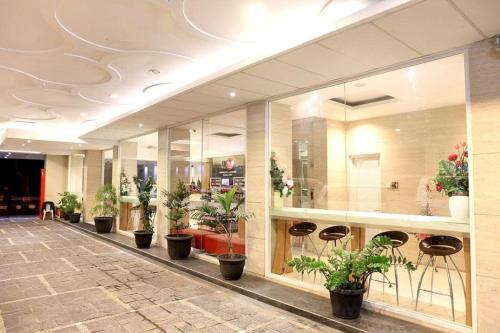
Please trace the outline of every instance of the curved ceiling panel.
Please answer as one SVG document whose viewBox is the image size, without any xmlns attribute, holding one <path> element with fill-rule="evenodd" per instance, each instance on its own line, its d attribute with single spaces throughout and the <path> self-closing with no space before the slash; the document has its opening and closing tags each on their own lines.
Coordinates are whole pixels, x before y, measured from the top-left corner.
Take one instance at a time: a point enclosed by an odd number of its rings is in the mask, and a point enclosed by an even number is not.
<svg viewBox="0 0 500 333">
<path fill-rule="evenodd" d="M 197 57 L 203 50 L 211 47 L 210 41 L 205 40 L 185 31 L 176 22 L 168 6 L 161 6 L 148 1 L 126 0 L 66 0 L 56 9 L 56 20 L 64 30 L 74 37 L 92 45 L 115 51 L 147 51 L 169 53 L 183 57 Z"/>
<path fill-rule="evenodd" d="M 0 49 L 13 51 L 28 52 L 44 51 L 56 48 L 64 43 L 64 39 L 60 33 L 49 25 L 42 16 L 41 1 L 23 0 L 0 0 Z"/>
<path fill-rule="evenodd" d="M 66 107 L 70 108 L 81 107 L 92 107 L 96 105 L 76 96 L 72 95 L 64 91 L 50 89 L 36 88 L 30 88 L 28 89 L 19 89 L 12 92 L 14 98 L 22 102 L 29 103 L 46 107 Z"/>
<path fill-rule="evenodd" d="M 183 0 L 183 13 L 187 21 L 198 31 L 214 38 L 231 41 L 248 42 L 257 42 L 268 38 L 271 31 L 276 31 L 276 27 L 281 27 L 280 31 L 285 32 L 291 26 L 301 25 L 305 19 L 315 19 L 325 4 L 326 0 L 280 0 L 266 1 L 244 0 L 235 1 L 219 0 Z"/>
<path fill-rule="evenodd" d="M 49 111 L 36 108 L 32 107 L 24 107 L 22 108 L 14 108 L 7 111 L 7 112 L 11 117 L 23 120 L 38 121 L 45 121 L 57 119 L 56 115 Z"/>
<path fill-rule="evenodd" d="M 90 59 L 83 57 L 69 54 L 57 55 L 53 54 L 49 55 L 20 55 L 2 54 L 0 57 L 0 63 L 5 64 L 5 66 L 15 71 L 21 72 L 35 79 L 51 83 L 66 85 L 87 85 L 104 83 L 108 81 L 112 78 L 111 74 L 98 63 Z"/>
</svg>

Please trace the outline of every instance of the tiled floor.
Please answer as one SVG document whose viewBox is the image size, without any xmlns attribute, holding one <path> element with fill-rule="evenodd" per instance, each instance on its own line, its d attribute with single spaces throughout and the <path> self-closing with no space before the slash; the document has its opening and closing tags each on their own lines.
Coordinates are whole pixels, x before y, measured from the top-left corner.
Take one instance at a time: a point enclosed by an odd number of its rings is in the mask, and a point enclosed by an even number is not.
<svg viewBox="0 0 500 333">
<path fill-rule="evenodd" d="M 35 332 L 39 331 L 62 332 L 285 332 L 339 332 L 332 329 L 217 286 L 200 279 L 170 270 L 163 266 L 146 261 L 119 248 L 107 244 L 58 223 L 47 221 L 39 224 L 35 219 L 0 219 L 0 332 Z"/>
</svg>

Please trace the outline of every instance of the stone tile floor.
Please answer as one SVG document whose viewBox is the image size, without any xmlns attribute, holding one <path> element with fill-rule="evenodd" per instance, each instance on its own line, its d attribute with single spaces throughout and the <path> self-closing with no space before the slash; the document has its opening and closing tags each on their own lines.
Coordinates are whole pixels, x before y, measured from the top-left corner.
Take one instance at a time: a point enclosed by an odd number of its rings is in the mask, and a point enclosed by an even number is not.
<svg viewBox="0 0 500 333">
<path fill-rule="evenodd" d="M 0 332 L 190 332 L 266 332 L 270 333 L 315 332 L 340 332 L 335 330 L 188 275 L 146 260 L 114 246 L 102 242 L 57 222 L 46 221 L 42 223 L 32 218 L 2 218 L 0 222 Z"/>
</svg>

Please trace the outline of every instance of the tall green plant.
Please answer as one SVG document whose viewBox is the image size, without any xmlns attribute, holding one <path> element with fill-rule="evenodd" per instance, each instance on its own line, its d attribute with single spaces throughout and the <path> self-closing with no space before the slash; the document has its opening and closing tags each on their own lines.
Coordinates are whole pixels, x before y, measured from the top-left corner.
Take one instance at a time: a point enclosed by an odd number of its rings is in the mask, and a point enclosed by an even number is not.
<svg viewBox="0 0 500 333">
<path fill-rule="evenodd" d="M 362 250 L 351 251 L 347 250 L 347 245 L 352 237 L 349 237 L 343 242 L 341 248 L 335 248 L 330 254 L 326 262 L 318 259 L 305 256 L 298 257 L 288 262 L 289 266 L 294 268 L 298 272 L 302 274 L 319 273 L 325 277 L 326 281 L 324 285 L 328 290 L 332 291 L 336 289 L 351 290 L 356 290 L 363 289 L 368 278 L 374 273 L 386 274 L 392 264 L 404 265 L 409 271 L 416 270 L 412 263 L 407 261 L 405 257 L 384 255 L 383 252 L 392 246 L 391 240 L 386 236 L 379 236 L 369 241 Z"/>
<path fill-rule="evenodd" d="M 225 193 L 215 193 L 214 196 L 215 206 L 206 201 L 199 207 L 193 210 L 191 217 L 196 220 L 201 224 L 209 226 L 213 228 L 219 227 L 224 230 L 227 243 L 227 248 L 228 254 L 232 256 L 234 254 L 232 241 L 233 237 L 233 234 L 231 226 L 232 222 L 242 220 L 246 222 L 250 219 L 254 217 L 253 213 L 244 211 L 241 207 L 243 200 L 235 200 L 236 188 L 232 188 L 231 190 Z"/>
<path fill-rule="evenodd" d="M 65 214 L 69 214 L 73 213 L 77 210 L 81 209 L 82 205 L 77 196 L 76 195 L 66 191 L 61 194 L 61 193 L 57 194 L 62 197 L 61 198 L 58 204 L 60 208 Z"/>
<path fill-rule="evenodd" d="M 99 188 L 95 196 L 96 205 L 92 208 L 91 213 L 95 216 L 111 217 L 115 217 L 119 213 L 119 209 L 116 207 L 118 202 L 116 193 L 116 189 L 110 184 L 106 184 Z"/>
<path fill-rule="evenodd" d="M 162 204 L 169 209 L 168 213 L 166 216 L 170 222 L 170 228 L 177 231 L 186 227 L 181 220 L 189 213 L 189 199 L 190 193 L 186 185 L 179 179 L 175 191 L 169 192 L 164 190 L 162 194 L 166 197 L 166 201 Z"/>
<path fill-rule="evenodd" d="M 152 189 L 154 184 L 152 177 L 149 177 L 144 181 L 136 176 L 133 177 L 134 184 L 136 185 L 138 196 L 137 194 L 139 204 L 133 208 L 137 209 L 141 209 L 142 213 L 140 220 L 142 224 L 145 231 L 150 232 L 154 232 L 154 226 L 152 222 L 153 216 L 154 211 L 150 204 L 151 194 Z"/>
</svg>

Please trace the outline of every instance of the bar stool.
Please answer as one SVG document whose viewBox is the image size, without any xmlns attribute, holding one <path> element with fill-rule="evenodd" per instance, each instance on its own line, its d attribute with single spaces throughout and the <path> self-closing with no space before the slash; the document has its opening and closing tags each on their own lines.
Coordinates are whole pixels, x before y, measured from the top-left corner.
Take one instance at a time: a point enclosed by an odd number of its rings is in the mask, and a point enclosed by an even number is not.
<svg viewBox="0 0 500 333">
<path fill-rule="evenodd" d="M 432 294 L 437 294 L 450 297 L 451 303 L 453 321 L 455 321 L 454 302 L 453 288 L 447 258 L 449 258 L 455 268 L 456 271 L 460 278 L 464 294 L 464 298 L 466 293 L 465 288 L 465 284 L 457 266 L 451 256 L 452 255 L 460 252 L 463 247 L 462 241 L 457 238 L 450 236 L 431 236 L 421 241 L 419 245 L 420 250 L 426 255 L 431 256 L 425 267 L 418 284 L 415 308 L 417 310 L 420 291 L 425 291 L 431 293 L 431 305 L 432 303 Z M 433 287 L 434 273 L 437 260 L 441 256 L 444 260 L 449 286 L 449 294 L 442 293 L 433 291 Z M 427 269 L 431 263 L 432 262 L 433 266 L 431 278 L 431 290 L 422 289 L 421 285 Z"/>
<path fill-rule="evenodd" d="M 372 239 L 377 237 L 384 236 L 388 237 L 391 241 L 391 245 L 390 249 L 392 257 L 396 257 L 395 252 L 397 252 L 399 256 L 403 257 L 403 256 L 399 248 L 408 242 L 409 238 L 405 232 L 397 231 L 387 231 L 375 235 Z M 396 261 L 392 264 L 394 271 L 395 283 L 396 291 L 397 305 L 399 305 L 399 293 L 398 272 L 397 268 L 398 264 Z M 413 286 L 411 273 L 407 269 L 409 279 L 412 299 L 414 298 L 413 293 Z M 383 283 L 384 292 L 385 290 L 385 284 L 390 282 L 383 274 L 383 280 L 373 280 L 374 281 Z M 369 297 L 369 293 L 372 279 L 372 275 L 370 275 L 368 287 L 367 297 Z M 386 249 L 386 256 L 389 249 Z M 385 281 L 386 278 L 388 282 Z"/>
<path fill-rule="evenodd" d="M 327 247 L 328 243 L 333 240 L 333 247 L 337 247 L 337 240 L 339 240 L 345 237 L 349 234 L 350 231 L 348 227 L 344 226 L 331 226 L 320 231 L 319 236 L 320 239 L 326 242 L 322 249 L 318 255 L 318 260 L 323 254 L 323 253 Z"/>
<path fill-rule="evenodd" d="M 314 232 L 317 229 L 317 225 L 311 222 L 301 222 L 301 223 L 291 226 L 288 231 L 291 236 L 297 237 L 301 237 L 301 255 L 304 255 L 305 251 L 305 237 L 307 237 L 310 241 L 313 246 L 317 256 L 318 252 L 316 248 L 310 237 L 310 234 Z"/>
</svg>

